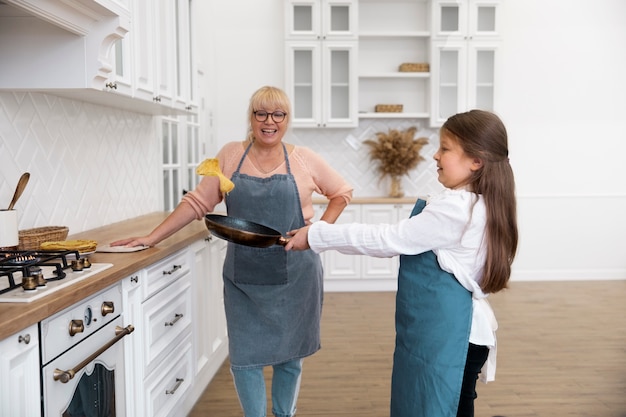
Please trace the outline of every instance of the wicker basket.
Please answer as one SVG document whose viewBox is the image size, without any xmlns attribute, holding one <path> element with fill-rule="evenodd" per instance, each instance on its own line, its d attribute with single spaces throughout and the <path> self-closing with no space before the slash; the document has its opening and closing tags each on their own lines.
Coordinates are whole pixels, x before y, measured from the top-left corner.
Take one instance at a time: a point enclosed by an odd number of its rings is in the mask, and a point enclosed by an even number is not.
<svg viewBox="0 0 626 417">
<path fill-rule="evenodd" d="M 402 72 L 429 72 L 429 64 L 427 63 L 404 63 L 399 66 L 399 71 Z"/>
<path fill-rule="evenodd" d="M 67 238 L 69 231 L 68 227 L 62 226 L 48 226 L 46 227 L 41 227 L 32 229 L 22 230 L 18 231 L 19 237 L 19 243 L 18 250 L 39 250 L 41 243 L 49 241 L 62 241 Z"/>
<path fill-rule="evenodd" d="M 375 106 L 375 112 L 399 113 L 403 111 L 403 105 L 401 104 L 379 104 Z"/>
</svg>

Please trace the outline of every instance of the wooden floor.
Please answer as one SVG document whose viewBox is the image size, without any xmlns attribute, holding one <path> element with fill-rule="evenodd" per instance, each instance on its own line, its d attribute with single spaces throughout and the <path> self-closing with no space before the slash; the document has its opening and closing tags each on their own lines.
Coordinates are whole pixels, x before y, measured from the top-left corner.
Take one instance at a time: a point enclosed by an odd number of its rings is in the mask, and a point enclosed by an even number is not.
<svg viewBox="0 0 626 417">
<path fill-rule="evenodd" d="M 490 300 L 499 322 L 498 339 L 498 367 L 495 381 L 485 385 L 479 382 L 476 417 L 559 417 L 563 416 L 598 417 L 626 417 L 626 281 L 601 281 L 597 282 L 512 282 L 508 291 L 490 296 Z M 388 417 L 391 366 L 394 343 L 394 293 L 326 293 L 322 326 L 322 350 L 305 361 L 297 417 Z M 242 417 L 226 362 L 191 412 L 190 417 Z M 271 404 L 268 398 L 268 416 L 271 416 Z M 267 369 L 266 379 L 272 374 Z"/>
</svg>

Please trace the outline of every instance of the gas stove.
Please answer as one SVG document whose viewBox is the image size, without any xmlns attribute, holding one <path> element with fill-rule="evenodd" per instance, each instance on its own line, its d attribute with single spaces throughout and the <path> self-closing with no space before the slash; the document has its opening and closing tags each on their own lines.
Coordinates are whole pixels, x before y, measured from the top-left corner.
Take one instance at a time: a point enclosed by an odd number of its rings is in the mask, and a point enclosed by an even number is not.
<svg viewBox="0 0 626 417">
<path fill-rule="evenodd" d="M 113 266 L 109 263 L 91 263 L 87 257 L 83 256 L 76 251 L 0 251 L 0 302 L 32 302 L 70 285 L 88 278 Z"/>
</svg>

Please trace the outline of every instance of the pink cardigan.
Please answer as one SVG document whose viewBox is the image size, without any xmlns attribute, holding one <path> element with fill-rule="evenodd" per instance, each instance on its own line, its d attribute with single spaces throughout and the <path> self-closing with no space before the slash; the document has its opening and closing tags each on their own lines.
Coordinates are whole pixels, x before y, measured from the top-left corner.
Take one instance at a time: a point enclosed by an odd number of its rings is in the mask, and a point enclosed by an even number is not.
<svg viewBox="0 0 626 417">
<path fill-rule="evenodd" d="M 325 196 L 330 200 L 336 197 L 341 197 L 345 199 L 347 204 L 351 201 L 353 188 L 319 155 L 306 147 L 295 146 L 289 154 L 290 167 L 298 188 L 304 220 L 308 224 L 314 216 L 313 201 L 313 192 Z M 199 221 L 206 214 L 213 211 L 214 207 L 222 201 L 223 197 L 219 190 L 219 182 L 216 176 L 208 176 L 202 178 L 196 189 L 186 194 L 180 202 L 191 204 Z M 221 149 L 217 155 L 221 169 L 226 177 L 231 178 L 246 148 L 240 142 L 230 142 Z M 273 172 L 263 173 L 257 169 L 247 155 L 240 169 L 240 173 L 263 178 L 276 174 L 286 174 L 286 163 L 281 164 Z"/>
</svg>

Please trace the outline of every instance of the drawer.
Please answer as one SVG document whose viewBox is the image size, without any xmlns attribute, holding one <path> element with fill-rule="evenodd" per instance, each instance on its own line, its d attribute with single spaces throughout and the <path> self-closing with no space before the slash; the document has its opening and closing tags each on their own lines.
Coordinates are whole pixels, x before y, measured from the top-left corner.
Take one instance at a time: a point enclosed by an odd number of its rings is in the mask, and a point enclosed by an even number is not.
<svg viewBox="0 0 626 417">
<path fill-rule="evenodd" d="M 190 258 L 188 250 L 183 250 L 167 257 L 160 261 L 146 268 L 146 277 L 143 288 L 143 299 L 145 300 L 151 297 L 180 277 L 190 272 Z"/>
<path fill-rule="evenodd" d="M 192 303 L 190 274 L 187 274 L 147 301 L 143 303 L 141 308 L 143 355 L 144 375 L 148 375 L 173 349 L 183 339 L 191 333 L 191 313 Z"/>
<path fill-rule="evenodd" d="M 179 416 L 179 409 L 175 406 L 183 401 L 193 383 L 193 366 L 191 337 L 189 336 L 180 344 L 176 348 L 168 358 L 162 362 L 153 375 L 148 375 L 144 382 L 146 403 L 146 415 L 156 417 Z"/>
</svg>

